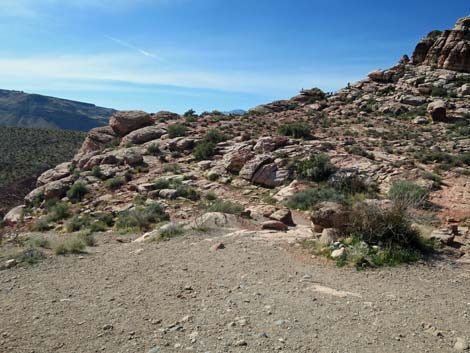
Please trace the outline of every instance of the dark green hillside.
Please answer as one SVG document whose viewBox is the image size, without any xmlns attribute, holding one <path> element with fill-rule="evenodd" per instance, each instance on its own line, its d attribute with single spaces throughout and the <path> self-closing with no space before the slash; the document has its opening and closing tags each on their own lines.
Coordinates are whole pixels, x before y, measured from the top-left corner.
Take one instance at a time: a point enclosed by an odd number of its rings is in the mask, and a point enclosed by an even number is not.
<svg viewBox="0 0 470 353">
<path fill-rule="evenodd" d="M 10 207 L 21 201 L 22 197 L 34 187 L 35 179 L 42 172 L 58 164 L 71 159 L 74 155 L 81 145 L 86 135 L 84 132 L 71 131 L 47 129 L 37 129 L 6 127 L 0 127 L 0 208 L 5 208 Z"/>
<path fill-rule="evenodd" d="M 28 94 L 18 91 L 0 90 L 0 126 L 44 128 L 87 131 L 95 127 L 107 125 L 109 118 L 114 111 L 113 109 L 103 108 L 90 104 L 34 94 Z"/>
</svg>

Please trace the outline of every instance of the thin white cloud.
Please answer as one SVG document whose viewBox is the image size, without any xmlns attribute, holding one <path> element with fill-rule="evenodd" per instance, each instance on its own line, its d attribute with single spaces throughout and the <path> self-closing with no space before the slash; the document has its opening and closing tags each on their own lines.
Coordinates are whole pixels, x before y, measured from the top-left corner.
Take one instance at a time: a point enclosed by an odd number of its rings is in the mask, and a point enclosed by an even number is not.
<svg viewBox="0 0 470 353">
<path fill-rule="evenodd" d="M 118 44 L 123 47 L 136 51 L 141 54 L 147 57 L 148 57 L 161 60 L 158 56 L 148 51 L 135 46 L 134 45 L 130 43 L 114 37 L 107 35 L 105 35 L 106 38 Z"/>
<path fill-rule="evenodd" d="M 79 55 L 56 57 L 0 58 L 0 76 L 3 81 L 19 81 L 23 82 L 65 80 L 81 82 L 116 81 L 133 84 L 160 85 L 165 85 L 189 88 L 200 88 L 236 92 L 244 92 L 265 95 L 277 95 L 281 97 L 289 92 L 294 93 L 302 88 L 317 86 L 327 89 L 343 87 L 347 81 L 353 82 L 355 78 L 350 76 L 346 77 L 341 73 L 327 73 L 320 75 L 307 72 L 292 74 L 291 72 L 257 73 L 245 71 L 233 71 L 217 72 L 198 70 L 182 70 L 165 68 L 160 65 L 149 65 L 147 59 L 128 54 L 108 53 L 100 55 Z"/>
</svg>

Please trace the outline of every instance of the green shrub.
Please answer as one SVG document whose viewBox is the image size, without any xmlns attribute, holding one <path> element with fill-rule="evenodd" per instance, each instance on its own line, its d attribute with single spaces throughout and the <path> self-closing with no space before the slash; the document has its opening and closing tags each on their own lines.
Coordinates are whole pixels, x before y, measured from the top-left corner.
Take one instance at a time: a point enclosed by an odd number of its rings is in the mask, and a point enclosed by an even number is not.
<svg viewBox="0 0 470 353">
<path fill-rule="evenodd" d="M 335 173 L 337 168 L 332 164 L 328 155 L 324 154 L 317 154 L 319 155 L 312 156 L 308 159 L 296 162 L 294 165 L 297 174 L 300 178 L 317 182 L 323 181 L 328 179 L 331 175 Z"/>
<path fill-rule="evenodd" d="M 65 225 L 65 230 L 69 233 L 76 232 L 82 229 L 90 226 L 90 217 L 88 216 L 84 216 L 74 215 Z"/>
<path fill-rule="evenodd" d="M 105 187 L 112 190 L 117 189 L 126 183 L 126 178 L 123 176 L 116 176 L 105 181 Z"/>
<path fill-rule="evenodd" d="M 155 143 L 153 143 L 147 148 L 147 152 L 149 155 L 158 156 L 162 153 L 161 152 L 159 145 Z"/>
<path fill-rule="evenodd" d="M 102 171 L 100 166 L 98 165 L 97 165 L 93 167 L 91 171 L 91 175 L 97 178 L 102 179 L 103 177 Z"/>
<path fill-rule="evenodd" d="M 45 217 L 40 217 L 42 218 L 37 219 L 30 229 L 33 231 L 40 232 L 44 232 L 50 230 L 51 228 L 49 224 L 49 223 Z"/>
<path fill-rule="evenodd" d="M 47 211 L 47 220 L 50 222 L 56 222 L 69 218 L 71 214 L 70 212 L 70 208 L 68 203 L 62 202 L 63 203 L 58 203 L 50 207 Z"/>
<path fill-rule="evenodd" d="M 188 129 L 187 127 L 181 124 L 177 123 L 174 124 L 170 125 L 169 124 L 167 131 L 170 138 L 173 138 L 186 136 Z"/>
<path fill-rule="evenodd" d="M 308 210 L 314 206 L 321 202 L 329 201 L 336 202 L 341 202 L 345 201 L 346 197 L 341 191 L 328 187 L 323 187 L 319 188 L 310 188 L 296 193 L 286 200 L 285 204 L 289 209 Z"/>
<path fill-rule="evenodd" d="M 397 204 L 401 205 L 406 208 L 407 207 L 412 207 L 421 208 L 427 205 L 430 192 L 425 188 L 408 181 L 396 180 L 392 185 L 388 193 L 388 197 Z"/>
<path fill-rule="evenodd" d="M 310 139 L 312 138 L 311 131 L 311 129 L 308 123 L 302 122 L 295 122 L 293 123 L 289 123 L 283 124 L 278 127 L 278 132 L 283 135 L 286 136 L 290 136 L 295 138 Z"/>
<path fill-rule="evenodd" d="M 365 194 L 371 197 L 376 195 L 378 192 L 378 188 L 377 184 L 372 182 L 355 172 L 339 171 L 330 177 L 327 182 L 330 187 L 343 193 L 347 195 L 361 194 Z"/>
<path fill-rule="evenodd" d="M 194 149 L 193 152 L 194 157 L 199 161 L 206 160 L 210 159 L 215 154 L 216 150 L 216 144 L 213 142 L 207 141 L 203 141 L 199 143 L 198 143 Z"/>
<path fill-rule="evenodd" d="M 80 182 L 75 182 L 68 191 L 67 194 L 67 198 L 74 203 L 81 202 L 84 197 L 88 192 L 88 189 L 85 184 L 84 184 Z"/>
<path fill-rule="evenodd" d="M 208 141 L 216 144 L 227 140 L 227 137 L 221 132 L 217 129 L 210 129 L 206 134 L 204 138 L 205 141 Z"/>
<path fill-rule="evenodd" d="M 166 189 L 170 188 L 170 184 L 171 185 L 169 180 L 164 178 L 159 178 L 161 179 L 157 179 L 154 184 L 154 188 L 157 190 Z"/>
<path fill-rule="evenodd" d="M 29 239 L 28 240 L 28 244 L 33 247 L 38 248 L 48 248 L 50 247 L 50 243 L 49 240 L 41 236 L 35 236 Z"/>
<path fill-rule="evenodd" d="M 180 174 L 182 173 L 182 170 L 180 165 L 176 163 L 168 163 L 170 164 L 165 164 L 163 168 L 163 171 L 167 173 Z"/>
<path fill-rule="evenodd" d="M 184 113 L 183 116 L 187 122 L 193 122 L 197 121 L 198 116 L 194 110 L 192 109 L 190 109 Z"/>
<path fill-rule="evenodd" d="M 181 186 L 177 187 L 177 194 L 180 198 L 181 197 L 194 201 L 196 201 L 200 199 L 200 196 L 198 192 L 193 188 L 187 185 L 179 185 Z"/>
<path fill-rule="evenodd" d="M 234 202 L 221 200 L 217 199 L 208 207 L 208 211 L 211 212 L 218 212 L 223 213 L 240 215 L 243 212 L 244 208 L 241 204 Z"/>
<path fill-rule="evenodd" d="M 33 248 L 29 248 L 24 250 L 23 250 L 16 253 L 13 257 L 18 263 L 22 264 L 33 265 L 39 262 L 44 259 L 46 257 L 43 252 L 37 249 Z"/>
<path fill-rule="evenodd" d="M 78 236 L 74 236 L 67 239 L 59 241 L 54 244 L 53 249 L 54 254 L 58 255 L 75 254 L 80 254 L 84 253 L 86 246 L 82 239 L 81 240 Z"/>
<path fill-rule="evenodd" d="M 386 247 L 395 246 L 399 246 L 412 247 L 418 244 L 419 240 L 419 232 L 412 227 L 410 216 L 405 208 L 396 205 L 390 208 L 381 208 L 377 206 L 362 203 L 354 206 L 351 213 L 349 229 L 352 236 L 369 244 L 380 244 Z"/>
<path fill-rule="evenodd" d="M 373 160 L 375 159 L 375 155 L 365 150 L 361 147 L 357 145 L 352 145 L 354 146 L 347 146 L 345 149 L 348 153 L 360 156 Z"/>
<path fill-rule="evenodd" d="M 145 207 L 137 207 L 133 210 L 121 212 L 118 216 L 115 224 L 115 228 L 122 231 L 149 230 L 150 226 L 153 224 L 159 223 L 168 220 L 169 218 L 167 214 L 161 205 L 157 203 L 153 203 Z"/>
<path fill-rule="evenodd" d="M 171 239 L 172 238 L 180 236 L 185 234 L 187 232 L 186 231 L 181 225 L 172 223 L 170 224 L 164 225 L 163 227 L 159 229 L 157 236 L 152 239 L 154 241 L 166 241 Z"/>
<path fill-rule="evenodd" d="M 92 247 L 96 245 L 96 240 L 93 233 L 89 230 L 90 231 L 83 231 L 77 234 L 77 238 L 81 240 L 86 246 Z"/>
</svg>

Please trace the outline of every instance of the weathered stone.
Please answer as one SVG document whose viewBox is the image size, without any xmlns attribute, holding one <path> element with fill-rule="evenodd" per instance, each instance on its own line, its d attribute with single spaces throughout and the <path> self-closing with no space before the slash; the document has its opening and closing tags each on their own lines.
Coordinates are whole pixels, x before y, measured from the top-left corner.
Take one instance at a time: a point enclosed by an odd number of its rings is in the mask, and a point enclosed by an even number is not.
<svg viewBox="0 0 470 353">
<path fill-rule="evenodd" d="M 252 178 L 251 181 L 255 184 L 267 187 L 275 187 L 283 184 L 288 178 L 290 174 L 287 169 L 279 169 L 275 163 L 271 163 L 266 165 L 262 165 L 255 173 Z"/>
<path fill-rule="evenodd" d="M 431 233 L 430 238 L 430 239 L 438 241 L 446 245 L 452 244 L 455 238 L 455 235 L 447 229 L 443 230 L 437 229 Z"/>
<path fill-rule="evenodd" d="M 207 229 L 228 228 L 236 228 L 240 229 L 244 228 L 244 220 L 237 216 L 232 214 L 228 214 L 216 212 L 209 212 L 197 218 L 186 226 L 186 228 L 192 229 L 209 228 Z"/>
<path fill-rule="evenodd" d="M 251 159 L 254 155 L 252 148 L 252 144 L 248 142 L 244 142 L 242 143 L 238 143 L 233 146 L 230 150 L 225 153 L 222 163 L 225 169 L 230 172 L 234 173 L 238 173 L 243 167 L 247 161 Z"/>
<path fill-rule="evenodd" d="M 330 255 L 332 259 L 338 259 L 342 258 L 346 256 L 346 249 L 344 248 L 339 248 L 341 249 L 334 250 Z"/>
<path fill-rule="evenodd" d="M 402 96 L 400 100 L 401 103 L 413 106 L 419 106 L 424 104 L 425 102 L 426 104 L 426 98 L 424 97 L 420 97 L 416 96 L 404 95 L 406 96 Z"/>
<path fill-rule="evenodd" d="M 276 211 L 269 216 L 270 218 L 281 222 L 289 226 L 295 226 L 295 224 L 292 217 L 292 212 L 288 209 L 281 209 Z"/>
<path fill-rule="evenodd" d="M 195 146 L 196 142 L 196 139 L 188 137 L 178 137 L 168 141 L 168 147 L 170 151 L 175 152 L 183 152 L 187 150 L 191 150 Z"/>
<path fill-rule="evenodd" d="M 167 111 L 159 111 L 161 112 L 157 112 L 154 116 L 154 119 L 157 121 L 161 121 L 176 120 L 180 118 L 180 116 L 179 114 Z"/>
<path fill-rule="evenodd" d="M 12 209 L 7 213 L 3 219 L 3 222 L 8 226 L 13 226 L 19 222 L 20 222 L 23 216 L 23 211 L 25 207 L 23 204 Z"/>
<path fill-rule="evenodd" d="M 288 230 L 288 226 L 282 222 L 273 220 L 271 221 L 266 221 L 261 224 L 262 228 L 262 229 L 271 230 L 282 231 L 286 231 Z"/>
<path fill-rule="evenodd" d="M 109 125 L 115 133 L 120 136 L 124 136 L 133 131 L 141 128 L 145 126 L 153 124 L 154 120 L 152 118 L 148 113 L 141 111 L 122 111 L 114 114 L 110 119 Z"/>
<path fill-rule="evenodd" d="M 323 202 L 315 206 L 311 214 L 311 220 L 314 225 L 320 226 L 324 228 L 336 228 L 342 230 L 347 226 L 349 219 L 349 212 L 347 208 L 340 204 L 332 202 Z"/>
<path fill-rule="evenodd" d="M 464 338 L 460 337 L 458 337 L 454 345 L 454 350 L 458 352 L 462 352 L 466 351 L 470 349 L 470 347 L 468 343 Z"/>
<path fill-rule="evenodd" d="M 124 137 L 121 142 L 121 145 L 125 145 L 129 143 L 134 144 L 142 144 L 146 142 L 158 139 L 167 132 L 159 126 L 148 126 L 131 132 Z"/>
<path fill-rule="evenodd" d="M 70 170 L 71 164 L 70 162 L 67 162 L 60 164 L 54 168 L 47 171 L 42 174 L 41 175 L 37 180 L 37 186 L 41 186 L 53 181 L 61 179 L 66 177 L 70 175 Z"/>
<path fill-rule="evenodd" d="M 470 96 L 470 84 L 464 84 L 458 89 L 458 93 L 462 96 Z"/>
<path fill-rule="evenodd" d="M 264 153 L 271 152 L 281 147 L 285 146 L 288 141 L 287 137 L 279 136 L 270 137 L 272 136 L 267 136 L 259 139 L 253 149 L 256 153 Z"/>
<path fill-rule="evenodd" d="M 337 229 L 331 228 L 326 228 L 322 230 L 322 233 L 319 239 L 319 240 L 322 244 L 329 245 L 334 243 L 340 240 L 341 238 L 341 234 Z"/>
<path fill-rule="evenodd" d="M 271 155 L 261 154 L 263 155 L 258 155 L 256 156 L 252 159 L 247 162 L 240 171 L 239 176 L 246 180 L 252 181 L 253 177 L 258 170 L 258 169 L 267 164 L 273 162 L 273 158 Z"/>
<path fill-rule="evenodd" d="M 104 149 L 106 145 L 111 142 L 117 138 L 115 131 L 109 126 L 100 127 L 90 130 L 81 148 L 80 152 L 85 154 L 94 151 L 98 151 Z"/>
<path fill-rule="evenodd" d="M 175 199 L 178 195 L 178 191 L 175 189 L 163 189 L 159 191 L 159 197 L 166 199 Z"/>
<path fill-rule="evenodd" d="M 433 121 L 442 121 L 446 119 L 446 102 L 442 100 L 438 100 L 429 104 L 427 108 L 427 111 L 431 117 Z"/>
</svg>

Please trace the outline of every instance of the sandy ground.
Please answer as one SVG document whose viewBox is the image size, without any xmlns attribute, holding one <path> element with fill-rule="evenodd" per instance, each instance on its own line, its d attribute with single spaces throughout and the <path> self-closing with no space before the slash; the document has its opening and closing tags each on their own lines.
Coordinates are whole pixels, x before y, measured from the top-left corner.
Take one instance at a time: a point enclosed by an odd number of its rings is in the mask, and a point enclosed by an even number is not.
<svg viewBox="0 0 470 353">
<path fill-rule="evenodd" d="M 446 261 L 393 268 L 358 272 L 349 268 L 340 269 L 318 258 L 313 258 L 298 246 L 279 241 L 273 242 L 245 235 L 225 236 L 219 234 L 187 235 L 161 243 L 120 243 L 114 240 L 103 240 L 86 255 L 51 257 L 35 266 L 0 271 L 0 352 L 16 353 L 143 352 L 339 352 L 454 352 L 454 343 L 459 336 L 470 341 L 470 265 L 459 265 Z M 210 248 L 217 242 L 223 242 L 226 248 L 215 251 Z"/>
</svg>

